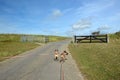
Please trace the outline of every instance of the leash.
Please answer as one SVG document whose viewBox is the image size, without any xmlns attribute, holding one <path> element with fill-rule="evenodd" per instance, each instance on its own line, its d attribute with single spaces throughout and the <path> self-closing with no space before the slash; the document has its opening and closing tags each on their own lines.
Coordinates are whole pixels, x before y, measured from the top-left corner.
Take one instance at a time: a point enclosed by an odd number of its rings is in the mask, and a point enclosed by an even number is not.
<svg viewBox="0 0 120 80">
<path fill-rule="evenodd" d="M 64 72 L 62 64 L 64 63 L 61 63 L 60 72 L 60 80 L 64 80 Z"/>
</svg>

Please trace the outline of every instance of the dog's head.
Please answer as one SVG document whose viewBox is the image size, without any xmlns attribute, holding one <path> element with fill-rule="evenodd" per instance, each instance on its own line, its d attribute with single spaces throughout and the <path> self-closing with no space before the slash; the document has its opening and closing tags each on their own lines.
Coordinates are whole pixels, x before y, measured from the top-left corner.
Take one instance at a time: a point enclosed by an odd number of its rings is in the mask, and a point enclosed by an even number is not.
<svg viewBox="0 0 120 80">
<path fill-rule="evenodd" d="M 64 54 L 65 52 L 67 56 L 68 54 L 68 53 L 65 49 L 64 52 Z"/>
</svg>

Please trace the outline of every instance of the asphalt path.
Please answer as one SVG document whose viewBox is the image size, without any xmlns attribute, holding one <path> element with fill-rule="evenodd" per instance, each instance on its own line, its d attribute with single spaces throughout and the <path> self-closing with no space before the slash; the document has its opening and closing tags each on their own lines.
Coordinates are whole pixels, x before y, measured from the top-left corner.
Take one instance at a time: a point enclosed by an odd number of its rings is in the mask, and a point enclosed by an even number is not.
<svg viewBox="0 0 120 80">
<path fill-rule="evenodd" d="M 28 51 L 24 53 L 14 57 L 10 59 L 8 59 L 2 62 L 0 62 L 0 80 L 83 80 L 83 77 L 76 66 L 75 62 L 72 58 L 70 54 L 67 56 L 67 60 L 62 64 L 62 70 L 61 67 L 61 63 L 58 61 L 54 61 L 54 53 L 53 53 L 55 49 L 58 49 L 61 53 L 63 50 L 67 50 L 68 52 L 68 48 L 67 47 L 69 43 L 69 41 L 60 41 L 62 42 L 57 42 L 49 43 L 45 45 L 38 47 L 32 50 Z"/>
</svg>

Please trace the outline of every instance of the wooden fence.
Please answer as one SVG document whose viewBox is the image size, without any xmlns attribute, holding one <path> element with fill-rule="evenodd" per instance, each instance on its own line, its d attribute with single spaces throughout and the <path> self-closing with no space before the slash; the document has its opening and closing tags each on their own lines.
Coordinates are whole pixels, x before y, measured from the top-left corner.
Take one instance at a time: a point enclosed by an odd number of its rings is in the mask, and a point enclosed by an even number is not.
<svg viewBox="0 0 120 80">
<path fill-rule="evenodd" d="M 74 42 L 77 43 L 108 43 L 109 42 L 108 35 L 106 34 L 104 35 L 96 35 L 82 36 L 74 36 Z"/>
</svg>

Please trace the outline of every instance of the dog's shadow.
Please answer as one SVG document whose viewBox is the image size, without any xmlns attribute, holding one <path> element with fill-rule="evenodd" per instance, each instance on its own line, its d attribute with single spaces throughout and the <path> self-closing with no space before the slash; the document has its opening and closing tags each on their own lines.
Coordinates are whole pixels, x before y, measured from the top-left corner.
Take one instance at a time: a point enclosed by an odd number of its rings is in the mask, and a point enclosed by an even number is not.
<svg viewBox="0 0 120 80">
<path fill-rule="evenodd" d="M 54 59 L 54 61 L 59 61 L 59 59 Z"/>
</svg>

